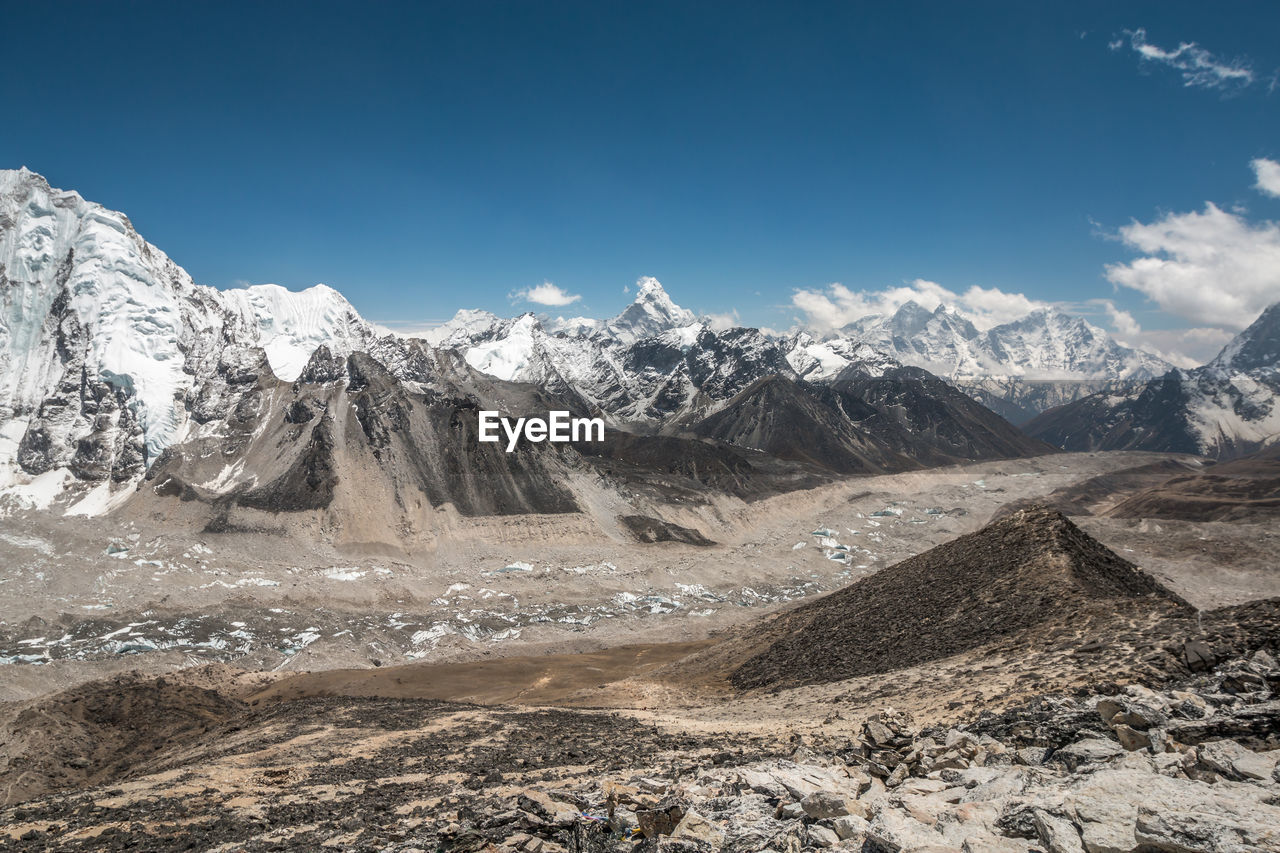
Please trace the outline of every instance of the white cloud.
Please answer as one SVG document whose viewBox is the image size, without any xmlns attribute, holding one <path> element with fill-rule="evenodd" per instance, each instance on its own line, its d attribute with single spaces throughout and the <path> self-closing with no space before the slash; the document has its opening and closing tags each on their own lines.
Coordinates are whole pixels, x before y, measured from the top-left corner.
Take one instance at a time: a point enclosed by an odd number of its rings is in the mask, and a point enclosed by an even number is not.
<svg viewBox="0 0 1280 853">
<path fill-rule="evenodd" d="M 1196 323 L 1238 330 L 1250 324 L 1263 309 L 1280 298 L 1280 225 L 1271 221 L 1252 223 L 1239 214 L 1226 211 L 1208 202 L 1203 211 L 1167 215 L 1148 224 L 1135 221 L 1119 230 L 1119 236 L 1125 244 L 1144 255 L 1128 263 L 1107 265 L 1105 274 L 1111 282 L 1141 292 L 1164 310 Z"/>
<path fill-rule="evenodd" d="M 1048 307 L 1046 303 L 1031 299 L 1020 293 L 1008 293 L 995 288 L 970 287 L 962 294 L 954 292 L 937 283 L 922 279 L 917 279 L 907 285 L 876 291 L 853 291 L 839 283 L 833 283 L 823 290 L 798 289 L 793 295 L 792 304 L 806 314 L 806 326 L 820 332 L 828 332 L 870 315 L 890 314 L 911 300 L 931 311 L 942 305 L 955 309 L 981 330 L 1018 319 L 1038 308 Z"/>
<path fill-rule="evenodd" d="M 1280 163 L 1266 158 L 1258 158 L 1251 161 L 1251 166 L 1255 173 L 1256 179 L 1254 187 L 1263 194 L 1275 197 L 1280 197 Z"/>
<path fill-rule="evenodd" d="M 724 313 L 713 313 L 702 315 L 701 318 L 712 331 L 718 332 L 733 328 L 740 326 L 738 310 L 733 311 Z"/>
<path fill-rule="evenodd" d="M 1181 42 L 1176 49 L 1167 50 L 1149 42 L 1144 27 L 1133 30 L 1124 30 L 1129 45 L 1139 56 L 1142 62 L 1163 65 L 1178 71 L 1185 86 L 1209 89 L 1240 89 L 1253 84 L 1257 78 L 1248 61 L 1239 59 L 1227 61 L 1218 58 L 1194 42 Z M 1126 43 L 1123 37 L 1110 42 L 1108 46 L 1113 50 L 1122 49 Z"/>
<path fill-rule="evenodd" d="M 582 295 L 568 293 L 556 285 L 545 280 L 542 284 L 513 292 L 509 297 L 513 301 L 525 301 L 547 306 L 563 306 L 571 304 L 580 300 Z"/>
<path fill-rule="evenodd" d="M 1120 309 L 1110 300 L 1102 300 L 1102 305 L 1114 330 L 1120 335 L 1130 338 L 1138 337 L 1142 331 L 1140 325 L 1129 311 Z"/>
<path fill-rule="evenodd" d="M 1143 348 L 1177 367 L 1190 368 L 1201 365 L 1212 359 L 1235 336 L 1232 332 L 1224 329 L 1209 327 L 1196 327 L 1179 329 L 1144 330 L 1125 341 L 1126 345 Z"/>
</svg>

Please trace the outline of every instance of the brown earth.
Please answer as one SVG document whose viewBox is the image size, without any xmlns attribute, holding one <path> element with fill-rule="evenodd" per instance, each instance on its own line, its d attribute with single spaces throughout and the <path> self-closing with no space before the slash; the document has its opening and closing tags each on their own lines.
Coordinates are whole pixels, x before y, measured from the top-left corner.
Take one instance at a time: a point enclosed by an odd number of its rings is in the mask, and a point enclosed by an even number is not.
<svg viewBox="0 0 1280 853">
<path fill-rule="evenodd" d="M 1106 515 L 1115 518 L 1158 518 L 1200 522 L 1219 521 L 1261 521 L 1280 518 L 1280 443 L 1264 451 L 1211 467 L 1201 473 L 1180 475 L 1133 494 L 1109 510 Z"/>
</svg>

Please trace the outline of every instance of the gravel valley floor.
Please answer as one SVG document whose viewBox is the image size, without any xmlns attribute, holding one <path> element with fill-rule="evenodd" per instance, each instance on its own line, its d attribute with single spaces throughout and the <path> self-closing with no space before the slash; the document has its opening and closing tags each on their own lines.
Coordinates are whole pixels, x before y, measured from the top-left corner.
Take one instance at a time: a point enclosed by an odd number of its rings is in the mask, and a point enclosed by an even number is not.
<svg viewBox="0 0 1280 853">
<path fill-rule="evenodd" d="M 791 613 L 816 597 L 987 525 L 1006 504 L 1041 498 L 1109 472 L 1170 458 L 1155 453 L 1066 454 L 865 479 L 717 510 L 726 522 L 710 546 L 583 541 L 563 534 L 574 518 L 482 519 L 426 554 L 336 552 L 319 544 L 220 534 L 181 539 L 134 521 L 18 514 L 5 518 L 0 551 L 8 566 L 0 592 L 0 850 L 511 850 L 776 850 L 1250 850 L 1278 849 L 1279 618 L 1280 536 L 1272 524 L 1167 522 L 1102 516 L 1123 494 L 1101 496 L 1077 525 L 1189 604 L 1094 609 L 893 671 L 742 690 L 730 684 L 731 667 L 770 636 L 757 620 Z M 1166 809 L 1135 802 L 1133 789 L 1159 791 Z"/>
</svg>

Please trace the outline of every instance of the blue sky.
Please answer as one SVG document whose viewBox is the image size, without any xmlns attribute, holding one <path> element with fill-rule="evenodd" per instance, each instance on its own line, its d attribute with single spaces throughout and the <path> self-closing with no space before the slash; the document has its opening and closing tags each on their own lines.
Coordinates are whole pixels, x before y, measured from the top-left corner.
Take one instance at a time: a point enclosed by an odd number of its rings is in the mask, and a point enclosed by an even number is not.
<svg viewBox="0 0 1280 853">
<path fill-rule="evenodd" d="M 411 324 L 446 318 L 461 307 L 607 315 L 625 304 L 624 288 L 645 274 L 658 277 L 678 303 L 705 312 L 735 312 L 744 323 L 782 327 L 886 304 L 877 292 L 925 279 L 999 318 L 1005 294 L 1076 305 L 1134 341 L 1169 350 L 1184 326 L 1210 327 L 1181 351 L 1210 350 L 1273 290 L 1280 198 L 1257 189 L 1280 154 L 1280 3 L 1192 3 L 622 3 L 592 2 L 53 4 L 7 4 L 0 40 L 6 96 L 0 166 L 33 168 L 57 185 L 129 214 L 141 233 L 208 285 L 273 282 L 295 289 L 323 281 L 339 289 L 370 319 Z M 547 281 L 578 300 L 548 309 L 511 296 Z M 1236 251 L 1244 270 L 1202 258 Z"/>
</svg>

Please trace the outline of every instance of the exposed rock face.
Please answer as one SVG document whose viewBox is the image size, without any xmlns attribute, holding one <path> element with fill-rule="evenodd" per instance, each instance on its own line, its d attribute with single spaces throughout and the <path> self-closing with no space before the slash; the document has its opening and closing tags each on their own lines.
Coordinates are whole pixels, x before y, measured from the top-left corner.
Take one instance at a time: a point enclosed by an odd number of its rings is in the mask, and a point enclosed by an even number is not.
<svg viewBox="0 0 1280 853">
<path fill-rule="evenodd" d="M 263 347 L 271 370 L 288 381 L 295 378 L 315 348 L 323 343 L 343 355 L 368 346 L 376 334 L 338 293 L 321 285 L 298 294 L 270 285 L 225 292 L 195 285 L 184 271 L 135 232 L 127 217 L 50 186 L 39 176 L 26 170 L 0 171 L 0 425 L 20 442 L 14 459 L 0 457 L 0 465 L 15 464 L 30 475 L 65 467 L 82 480 L 131 480 L 202 415 L 212 417 L 206 386 L 217 381 L 222 366 L 251 359 L 253 351 Z"/>
<path fill-rule="evenodd" d="M 742 688 L 824 682 L 878 673 L 942 658 L 1033 627 L 1067 623 L 1132 607 L 1174 612 L 1188 606 L 1147 574 L 1105 548 L 1055 511 L 1039 508 L 1021 511 L 782 615 L 758 631 L 768 645 L 732 673 L 732 682 Z"/>
<path fill-rule="evenodd" d="M 1266 309 L 1252 325 L 1238 335 L 1212 362 L 1193 370 L 1175 370 L 1126 392 L 1094 394 L 1040 415 L 1025 425 L 1028 433 L 1068 450 L 1097 450 L 1130 449 L 1195 453 L 1225 459 L 1260 450 L 1280 436 L 1280 407 L 1276 406 L 1280 387 L 1280 302 Z"/>
<path fill-rule="evenodd" d="M 716 412 L 692 427 L 697 434 L 760 450 L 781 458 L 812 462 L 822 468 L 850 474 L 887 472 L 974 459 L 1026 456 L 1049 451 L 961 393 L 923 371 L 912 368 L 892 368 L 877 376 L 853 369 L 829 385 L 798 384 L 778 375 L 758 380 Z"/>
</svg>

